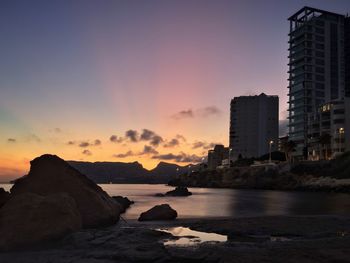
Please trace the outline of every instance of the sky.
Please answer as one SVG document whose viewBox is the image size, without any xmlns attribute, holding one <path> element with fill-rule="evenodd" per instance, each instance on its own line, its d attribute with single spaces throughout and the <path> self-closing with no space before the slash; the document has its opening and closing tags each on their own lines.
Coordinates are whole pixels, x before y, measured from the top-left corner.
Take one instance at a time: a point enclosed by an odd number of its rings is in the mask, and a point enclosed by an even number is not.
<svg viewBox="0 0 350 263">
<path fill-rule="evenodd" d="M 1 0 L 0 8 L 0 182 L 26 174 L 30 160 L 44 153 L 56 154 L 67 160 L 139 162 L 147 169 L 155 167 L 160 160 L 183 165 L 201 160 L 215 143 L 228 144 L 229 116 L 230 101 L 234 96 L 266 94 L 280 96 L 280 121 L 285 124 L 287 104 L 288 23 L 287 18 L 305 5 L 344 14 L 350 11 L 350 0 L 241 0 L 147 0 L 70 0 L 32 1 Z"/>
</svg>

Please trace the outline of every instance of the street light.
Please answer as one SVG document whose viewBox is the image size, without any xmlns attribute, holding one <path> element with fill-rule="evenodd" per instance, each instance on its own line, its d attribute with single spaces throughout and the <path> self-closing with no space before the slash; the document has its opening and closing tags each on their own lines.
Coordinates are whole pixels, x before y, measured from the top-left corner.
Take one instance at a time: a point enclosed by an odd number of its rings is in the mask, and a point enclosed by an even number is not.
<svg viewBox="0 0 350 263">
<path fill-rule="evenodd" d="M 341 152 L 341 148 L 342 140 L 341 141 L 342 137 L 341 139 L 342 135 L 343 133 L 344 135 L 344 128 L 339 128 L 339 154 Z"/>
<path fill-rule="evenodd" d="M 228 159 L 229 167 L 231 167 L 231 157 L 230 159 L 231 155 L 232 148 L 229 148 L 229 154 Z"/>
<path fill-rule="evenodd" d="M 272 144 L 274 143 L 273 140 L 270 140 L 269 143 L 269 163 L 271 163 L 271 152 Z"/>
</svg>

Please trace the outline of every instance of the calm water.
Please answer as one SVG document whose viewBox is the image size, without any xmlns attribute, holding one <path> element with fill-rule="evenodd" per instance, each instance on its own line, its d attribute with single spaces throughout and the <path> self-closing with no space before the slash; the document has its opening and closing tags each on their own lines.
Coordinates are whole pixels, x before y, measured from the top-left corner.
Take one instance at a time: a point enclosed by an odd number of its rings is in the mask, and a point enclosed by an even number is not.
<svg viewBox="0 0 350 263">
<path fill-rule="evenodd" d="M 350 194 L 293 192 L 271 191 L 249 190 L 218 189 L 200 188 L 189 188 L 193 195 L 188 197 L 153 197 L 157 193 L 164 193 L 174 188 L 163 185 L 130 184 L 109 184 L 100 186 L 111 195 L 119 195 L 126 196 L 130 199 L 135 201 L 135 204 L 129 209 L 123 217 L 129 219 L 137 218 L 141 213 L 158 204 L 167 203 L 177 210 L 179 218 L 223 217 L 242 217 L 257 216 L 280 215 L 328 215 L 332 214 L 339 215 L 350 215 Z M 0 185 L 7 190 L 11 189 L 11 185 Z"/>
</svg>

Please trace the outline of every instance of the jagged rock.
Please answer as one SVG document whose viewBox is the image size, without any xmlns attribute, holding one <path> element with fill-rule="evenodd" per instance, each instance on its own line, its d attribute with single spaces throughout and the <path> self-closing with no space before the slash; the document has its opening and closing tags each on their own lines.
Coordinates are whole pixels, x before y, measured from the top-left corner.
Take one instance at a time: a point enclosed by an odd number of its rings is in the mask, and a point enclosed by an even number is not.
<svg viewBox="0 0 350 263">
<path fill-rule="evenodd" d="M 172 209 L 168 204 L 163 204 L 161 205 L 157 205 L 145 212 L 141 213 L 141 214 L 138 220 L 141 221 L 161 220 L 172 220 L 176 218 L 177 217 L 177 213 L 176 210 Z"/>
<path fill-rule="evenodd" d="M 23 193 L 33 193 L 45 196 L 51 194 L 64 192 L 71 196 L 75 201 L 81 215 L 83 227 L 94 227 L 110 225 L 115 223 L 119 220 L 119 216 L 121 208 L 112 198 L 97 185 L 66 162 L 57 156 L 45 154 L 31 161 L 31 167 L 28 175 L 16 180 L 11 190 L 11 195 L 16 196 Z"/>
<path fill-rule="evenodd" d="M 189 191 L 188 191 L 187 187 L 179 186 L 177 187 L 173 190 L 171 191 L 169 191 L 164 195 L 169 196 L 188 196 L 193 194 Z"/>
<path fill-rule="evenodd" d="M 45 196 L 41 196 L 33 193 L 23 193 L 14 196 L 0 209 L 0 250 L 6 250 L 30 246 L 43 242 L 61 238 L 67 234 L 80 229 L 82 225 L 81 218 L 77 205 L 74 199 L 65 193 L 54 194 Z"/>
<path fill-rule="evenodd" d="M 112 196 L 113 200 L 115 201 L 121 206 L 122 210 L 121 212 L 124 213 L 126 210 L 128 208 L 132 205 L 130 204 L 134 204 L 134 201 L 129 200 L 127 197 L 119 196 Z"/>
<path fill-rule="evenodd" d="M 0 188 L 0 207 L 1 207 L 8 201 L 10 197 L 10 193 L 6 191 L 2 188 Z"/>
</svg>

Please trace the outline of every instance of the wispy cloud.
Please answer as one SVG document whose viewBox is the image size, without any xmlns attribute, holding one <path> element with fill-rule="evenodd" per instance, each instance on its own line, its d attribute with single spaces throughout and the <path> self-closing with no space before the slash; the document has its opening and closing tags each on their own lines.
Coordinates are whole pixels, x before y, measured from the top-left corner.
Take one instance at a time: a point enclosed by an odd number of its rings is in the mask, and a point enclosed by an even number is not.
<svg viewBox="0 0 350 263">
<path fill-rule="evenodd" d="M 210 149 L 214 148 L 215 145 L 219 143 L 208 143 L 204 141 L 197 141 L 192 144 L 192 149 L 196 149 L 201 148 L 208 150 L 206 149 Z"/>
<path fill-rule="evenodd" d="M 160 153 L 151 146 L 145 145 L 143 151 L 139 154 L 158 154 Z"/>
<path fill-rule="evenodd" d="M 212 116 L 217 116 L 222 114 L 222 112 L 218 107 L 214 106 L 207 106 L 207 107 L 195 109 L 196 110 L 189 109 L 180 111 L 170 117 L 176 120 L 186 119 L 199 117 L 204 118 Z"/>
<path fill-rule="evenodd" d="M 153 131 L 147 129 L 143 129 L 142 134 L 141 132 L 140 140 L 147 141 L 149 141 L 152 146 L 156 147 L 164 141 L 162 137 L 157 134 Z"/>
<path fill-rule="evenodd" d="M 111 135 L 110 139 L 109 140 L 114 143 L 119 143 L 123 142 L 123 138 L 121 137 L 116 136 L 118 135 Z"/>
<path fill-rule="evenodd" d="M 201 157 L 194 154 L 190 155 L 182 152 L 178 154 L 169 153 L 165 154 L 161 154 L 152 156 L 152 159 L 165 160 L 171 160 L 176 162 L 193 163 L 197 163 L 201 162 L 204 157 Z"/>
<path fill-rule="evenodd" d="M 25 136 L 25 141 L 28 142 L 37 142 L 37 143 L 41 142 L 41 140 L 37 135 L 33 134 L 28 134 L 30 135 Z"/>
<path fill-rule="evenodd" d="M 88 156 L 91 156 L 92 154 L 92 152 L 90 150 L 86 149 L 81 153 Z"/>
<path fill-rule="evenodd" d="M 80 147 L 84 148 L 90 146 L 90 143 L 86 141 L 84 141 L 80 143 L 79 146 Z"/>
<path fill-rule="evenodd" d="M 129 150 L 129 151 L 125 153 L 115 154 L 114 153 L 113 157 L 118 158 L 125 158 L 130 156 L 134 156 L 134 153 L 133 152 Z"/>
<path fill-rule="evenodd" d="M 164 145 L 165 148 L 170 148 L 175 147 L 179 145 L 180 145 L 180 143 L 179 139 L 175 138 L 171 139 L 171 140 L 166 142 Z"/>
<path fill-rule="evenodd" d="M 17 140 L 13 138 L 9 138 L 8 137 L 7 142 L 11 143 L 15 143 L 16 141 Z"/>
<path fill-rule="evenodd" d="M 189 110 L 184 110 L 180 111 L 173 115 L 171 117 L 176 120 L 184 119 L 193 118 L 194 116 L 193 110 L 191 109 L 187 109 Z"/>
<path fill-rule="evenodd" d="M 138 142 L 138 136 L 139 136 L 137 131 L 135 130 L 128 130 L 127 132 L 126 130 L 125 137 L 128 139 L 132 142 Z"/>
<path fill-rule="evenodd" d="M 101 145 L 102 144 L 101 140 L 97 139 L 94 141 L 94 145 L 97 146 Z"/>
<path fill-rule="evenodd" d="M 198 116 L 204 117 L 215 116 L 220 115 L 222 113 L 220 109 L 215 106 L 209 106 L 207 107 L 198 109 L 196 112 Z"/>
</svg>

